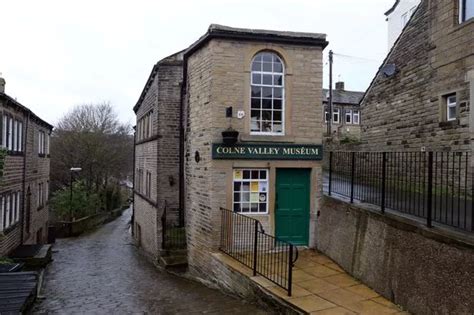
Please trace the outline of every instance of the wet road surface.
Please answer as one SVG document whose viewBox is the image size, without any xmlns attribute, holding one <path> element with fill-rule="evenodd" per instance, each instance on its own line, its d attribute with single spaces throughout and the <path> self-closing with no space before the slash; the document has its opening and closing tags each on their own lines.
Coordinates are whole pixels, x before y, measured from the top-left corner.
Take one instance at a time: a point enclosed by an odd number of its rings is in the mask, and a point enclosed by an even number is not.
<svg viewBox="0 0 474 315">
<path fill-rule="evenodd" d="M 130 210 L 127 210 L 121 217 L 91 233 L 76 238 L 59 239 L 54 247 L 53 261 L 46 270 L 42 293 L 45 299 L 37 302 L 32 311 L 35 314 L 69 314 L 73 313 L 92 314 L 122 314 L 126 313 L 173 314 L 260 314 L 266 313 L 254 306 L 197 283 L 158 270 L 137 253 L 137 249 L 133 246 L 128 228 L 128 222 L 130 218 Z"/>
</svg>

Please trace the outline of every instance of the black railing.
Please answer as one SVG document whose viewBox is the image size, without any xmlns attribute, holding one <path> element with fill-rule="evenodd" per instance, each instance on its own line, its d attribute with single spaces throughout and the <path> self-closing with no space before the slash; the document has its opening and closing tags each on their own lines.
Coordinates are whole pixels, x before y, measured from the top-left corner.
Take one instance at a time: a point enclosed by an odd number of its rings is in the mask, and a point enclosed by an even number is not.
<svg viewBox="0 0 474 315">
<path fill-rule="evenodd" d="M 328 190 L 329 195 L 335 193 L 350 198 L 351 203 L 355 200 L 380 206 L 382 213 L 388 209 L 426 219 L 426 223 L 430 228 L 434 222 L 468 231 L 474 231 L 473 200 L 474 193 L 472 169 L 470 165 L 470 154 L 466 152 L 330 152 L 327 167 Z"/>
<path fill-rule="evenodd" d="M 173 214 L 168 212 L 168 206 L 166 201 L 164 209 L 161 219 L 162 225 L 162 248 L 168 250 L 175 250 L 186 249 L 186 233 L 184 224 L 182 224 L 179 218 L 178 214 L 173 215 Z"/>
<path fill-rule="evenodd" d="M 265 233 L 261 224 L 258 220 L 229 210 L 221 208 L 221 233 L 220 250 L 232 257 L 253 270 L 253 276 L 260 275 L 286 290 L 290 297 L 292 290 L 292 269 L 298 257 L 297 247 L 292 244 Z"/>
</svg>

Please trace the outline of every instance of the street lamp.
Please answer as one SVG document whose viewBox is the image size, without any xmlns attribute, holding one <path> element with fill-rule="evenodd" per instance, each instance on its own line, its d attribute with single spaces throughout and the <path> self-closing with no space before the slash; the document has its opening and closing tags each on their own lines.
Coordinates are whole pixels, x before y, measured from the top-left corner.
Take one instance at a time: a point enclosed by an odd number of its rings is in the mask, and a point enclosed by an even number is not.
<svg viewBox="0 0 474 315">
<path fill-rule="evenodd" d="M 70 170 L 70 235 L 72 235 L 72 230 L 73 212 L 73 202 L 72 204 L 73 198 L 73 175 L 75 172 L 79 172 L 83 169 L 82 168 L 76 167 L 71 167 Z"/>
</svg>

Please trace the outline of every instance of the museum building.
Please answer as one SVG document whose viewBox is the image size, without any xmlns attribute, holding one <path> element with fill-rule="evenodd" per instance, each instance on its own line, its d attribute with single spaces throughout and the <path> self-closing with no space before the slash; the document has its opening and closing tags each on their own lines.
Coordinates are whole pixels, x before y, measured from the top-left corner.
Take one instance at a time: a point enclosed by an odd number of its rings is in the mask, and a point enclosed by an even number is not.
<svg viewBox="0 0 474 315">
<path fill-rule="evenodd" d="M 241 29 L 212 24 L 202 37 L 185 50 L 162 60 L 156 64 L 134 109 L 137 115 L 137 132 L 135 150 L 135 179 L 134 222 L 135 238 L 151 256 L 157 257 L 163 243 L 163 213 L 173 213 L 178 221 L 182 220 L 186 228 L 187 256 L 190 274 L 203 278 L 212 271 L 209 252 L 218 251 L 221 231 L 221 210 L 226 209 L 258 219 L 267 233 L 297 245 L 315 247 L 314 232 L 322 191 L 322 141 L 324 132 L 322 100 L 323 50 L 328 44 L 324 34 Z"/>
</svg>

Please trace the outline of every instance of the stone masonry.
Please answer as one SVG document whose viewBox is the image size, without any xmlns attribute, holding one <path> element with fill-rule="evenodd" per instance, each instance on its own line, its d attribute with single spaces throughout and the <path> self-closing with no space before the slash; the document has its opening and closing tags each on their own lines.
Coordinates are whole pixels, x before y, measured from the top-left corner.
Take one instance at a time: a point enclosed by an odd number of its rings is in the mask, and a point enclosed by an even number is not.
<svg viewBox="0 0 474 315">
<path fill-rule="evenodd" d="M 14 134 L 19 135 L 21 129 L 22 149 L 9 149 L 3 167 L 4 171 L 1 180 L 0 196 L 5 197 L 14 192 L 20 192 L 19 209 L 19 216 L 14 223 L 5 229 L 0 228 L 0 256 L 6 255 L 22 244 L 46 243 L 48 235 L 48 208 L 50 164 L 49 151 L 49 137 L 53 127 L 41 119 L 25 107 L 4 93 L 0 91 L 0 103 L 2 128 L 0 128 L 2 145 L 3 149 L 8 147 L 3 136 L 6 130 L 4 126 L 4 117 L 12 117 L 12 119 L 22 123 Z M 6 206 L 4 202 L 0 212 L 0 224 L 6 219 Z M 40 151 L 40 130 L 44 135 Z"/>
<path fill-rule="evenodd" d="M 420 4 L 378 72 L 361 103 L 362 113 L 362 138 L 364 149 L 396 151 L 409 150 L 420 150 L 423 146 L 427 151 L 448 150 L 471 150 L 472 129 L 470 132 L 470 105 L 473 97 L 469 91 L 474 81 L 469 81 L 469 72 L 474 70 L 474 20 L 459 23 L 459 1 L 445 0 L 423 0 Z M 456 95 L 456 119 L 451 121 L 446 120 L 446 99 L 447 95 Z M 383 67 L 389 64 L 395 65 L 396 73 L 392 76 L 383 75 Z"/>
<path fill-rule="evenodd" d="M 151 133 L 144 139 L 139 139 L 136 134 L 135 153 L 134 226 L 134 232 L 136 240 L 150 257 L 156 259 L 161 248 L 162 231 L 161 220 L 165 205 L 168 213 L 176 218 L 179 206 L 179 126 L 180 122 L 179 115 L 179 110 L 181 99 L 182 63 L 182 55 L 178 53 L 160 61 L 155 65 L 139 100 L 134 108 L 137 118 L 137 124 L 145 115 L 151 115 Z M 147 175 L 149 171 L 151 178 L 151 185 L 147 196 Z"/>
</svg>

